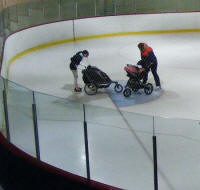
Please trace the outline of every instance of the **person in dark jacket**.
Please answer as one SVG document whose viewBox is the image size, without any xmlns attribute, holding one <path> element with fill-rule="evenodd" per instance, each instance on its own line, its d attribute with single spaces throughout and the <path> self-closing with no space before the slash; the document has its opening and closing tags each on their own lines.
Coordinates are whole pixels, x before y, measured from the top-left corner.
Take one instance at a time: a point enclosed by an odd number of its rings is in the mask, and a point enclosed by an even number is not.
<svg viewBox="0 0 200 190">
<path fill-rule="evenodd" d="M 72 71 L 74 78 L 74 91 L 77 92 L 81 92 L 82 90 L 78 85 L 78 73 L 77 68 L 80 64 L 84 57 L 88 57 L 89 56 L 89 52 L 86 50 L 82 50 L 84 51 L 80 51 L 76 53 L 72 58 L 71 56 L 70 70 Z"/>
<path fill-rule="evenodd" d="M 137 64 L 142 66 L 146 71 L 143 78 L 143 83 L 145 84 L 147 82 L 148 78 L 148 74 L 151 69 L 155 82 L 156 86 L 157 89 L 161 89 L 160 79 L 158 74 L 157 71 L 157 66 L 158 64 L 157 59 L 154 53 L 152 48 L 145 43 L 139 43 L 138 46 L 141 55 L 141 59 Z"/>
</svg>

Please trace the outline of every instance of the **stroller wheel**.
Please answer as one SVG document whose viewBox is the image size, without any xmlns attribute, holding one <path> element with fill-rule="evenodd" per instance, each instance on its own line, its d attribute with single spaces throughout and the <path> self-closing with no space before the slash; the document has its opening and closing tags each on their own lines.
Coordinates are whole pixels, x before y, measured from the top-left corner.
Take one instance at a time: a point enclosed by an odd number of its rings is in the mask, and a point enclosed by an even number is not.
<svg viewBox="0 0 200 190">
<path fill-rule="evenodd" d="M 150 95 L 153 91 L 153 85 L 151 83 L 147 83 L 144 87 L 144 91 L 146 95 Z"/>
<path fill-rule="evenodd" d="M 88 83 L 90 84 L 86 84 L 84 88 L 84 92 L 85 91 L 87 95 L 95 95 L 97 93 L 97 89 L 96 85 L 92 84 L 94 83 Z"/>
<path fill-rule="evenodd" d="M 125 91 L 124 89 L 123 94 L 125 97 L 129 97 L 130 96 L 132 91 L 131 90 L 130 88 L 125 88 Z"/>
<path fill-rule="evenodd" d="M 122 92 L 123 88 L 123 86 L 122 85 L 117 83 L 114 88 L 115 92 L 119 93 Z"/>
</svg>

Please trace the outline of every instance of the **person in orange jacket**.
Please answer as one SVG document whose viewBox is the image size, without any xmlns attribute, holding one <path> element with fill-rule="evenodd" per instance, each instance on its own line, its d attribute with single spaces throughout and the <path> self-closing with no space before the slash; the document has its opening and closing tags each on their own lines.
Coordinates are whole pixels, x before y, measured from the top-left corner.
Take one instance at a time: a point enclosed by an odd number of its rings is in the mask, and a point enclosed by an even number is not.
<svg viewBox="0 0 200 190">
<path fill-rule="evenodd" d="M 157 71 L 157 66 L 158 64 L 157 59 L 154 53 L 152 48 L 145 43 L 139 43 L 138 46 L 141 55 L 141 59 L 137 64 L 142 66 L 146 71 L 143 78 L 143 83 L 145 84 L 147 82 L 148 78 L 148 74 L 151 69 L 155 82 L 156 86 L 157 89 L 161 89 L 160 79 L 158 74 Z"/>
</svg>

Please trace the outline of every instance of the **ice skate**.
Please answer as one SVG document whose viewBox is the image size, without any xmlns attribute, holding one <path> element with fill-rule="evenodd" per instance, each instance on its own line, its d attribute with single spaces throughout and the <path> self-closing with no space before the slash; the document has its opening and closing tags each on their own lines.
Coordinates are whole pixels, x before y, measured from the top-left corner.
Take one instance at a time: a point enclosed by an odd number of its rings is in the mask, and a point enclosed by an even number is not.
<svg viewBox="0 0 200 190">
<path fill-rule="evenodd" d="M 74 92 L 80 92 L 78 93 L 82 92 L 82 88 L 78 87 L 77 86 L 74 90 Z"/>
</svg>

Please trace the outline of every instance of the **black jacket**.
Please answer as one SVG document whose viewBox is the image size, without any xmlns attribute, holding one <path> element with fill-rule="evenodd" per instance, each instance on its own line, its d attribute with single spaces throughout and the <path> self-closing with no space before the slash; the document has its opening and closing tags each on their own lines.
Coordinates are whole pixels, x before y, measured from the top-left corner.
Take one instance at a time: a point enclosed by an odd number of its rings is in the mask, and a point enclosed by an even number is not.
<svg viewBox="0 0 200 190">
<path fill-rule="evenodd" d="M 77 52 L 73 57 L 71 57 L 70 69 L 73 70 L 77 70 L 77 66 L 79 65 L 83 58 L 82 51 Z"/>
</svg>

